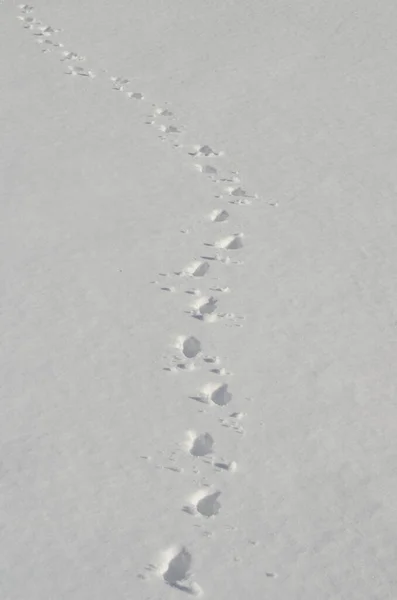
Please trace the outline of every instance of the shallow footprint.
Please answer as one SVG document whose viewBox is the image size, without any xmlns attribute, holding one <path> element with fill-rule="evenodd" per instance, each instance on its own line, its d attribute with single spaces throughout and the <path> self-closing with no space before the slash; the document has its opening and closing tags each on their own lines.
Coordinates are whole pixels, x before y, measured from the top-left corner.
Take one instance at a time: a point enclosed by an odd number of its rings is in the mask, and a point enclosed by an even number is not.
<svg viewBox="0 0 397 600">
<path fill-rule="evenodd" d="M 144 95 L 142 93 L 138 92 L 128 92 L 127 95 L 128 98 L 138 100 L 142 100 L 144 99 Z"/>
<path fill-rule="evenodd" d="M 213 222 L 223 222 L 227 221 L 229 217 L 229 213 L 226 210 L 222 209 L 216 209 L 211 213 L 209 219 Z"/>
<path fill-rule="evenodd" d="M 235 461 L 227 462 L 223 462 L 219 461 L 221 462 L 215 462 L 213 466 L 217 469 L 226 471 L 233 472 L 237 470 L 237 464 Z"/>
<path fill-rule="evenodd" d="M 112 89 L 123 92 L 126 85 L 127 86 L 130 82 L 131 81 L 127 78 L 111 76 L 110 79 L 111 80 L 113 84 L 113 88 Z"/>
<path fill-rule="evenodd" d="M 19 7 L 17 8 L 21 9 L 19 10 L 25 14 L 28 14 L 34 10 L 34 7 L 26 4 L 21 4 L 17 6 Z"/>
<path fill-rule="evenodd" d="M 191 276 L 196 277 L 201 277 L 205 276 L 208 271 L 210 267 L 209 263 L 205 261 L 204 262 L 200 261 L 194 261 L 184 268 L 182 272 L 183 275 Z"/>
<path fill-rule="evenodd" d="M 239 249 L 243 247 L 243 236 L 242 232 L 237 234 L 233 234 L 222 239 L 215 243 L 215 246 L 222 249 L 231 250 L 235 250 Z"/>
<path fill-rule="evenodd" d="M 39 36 L 43 35 L 44 36 L 49 36 L 55 33 L 58 33 L 62 30 L 58 29 L 55 29 L 50 26 L 47 26 L 43 25 L 38 27 L 40 33 L 37 33 L 33 35 Z"/>
<path fill-rule="evenodd" d="M 177 127 L 173 125 L 167 125 L 169 126 L 164 125 L 160 125 L 159 128 L 160 131 L 167 134 L 173 134 L 182 133 L 182 130 Z"/>
<path fill-rule="evenodd" d="M 218 172 L 216 168 L 210 165 L 204 165 L 196 164 L 195 166 L 198 171 L 204 174 L 206 174 L 212 176 L 217 176 Z"/>
<path fill-rule="evenodd" d="M 83 67 L 69 65 L 68 67 L 69 71 L 66 74 L 74 76 L 78 75 L 81 76 L 93 78 L 95 77 L 94 73 L 92 71 L 84 69 Z"/>
<path fill-rule="evenodd" d="M 169 110 L 169 109 L 155 108 L 153 116 L 156 117 L 160 117 L 158 116 L 165 117 L 170 117 L 174 116 L 172 111 Z"/>
<path fill-rule="evenodd" d="M 61 57 L 60 60 L 63 61 L 67 60 L 78 61 L 83 61 L 86 59 L 83 57 L 78 55 L 77 53 L 69 51 L 64 51 L 61 53 Z"/>
<path fill-rule="evenodd" d="M 236 197 L 253 197 L 255 196 L 250 196 L 246 191 L 246 190 L 239 186 L 237 187 L 229 186 L 225 189 L 229 194 L 230 195 Z"/>
<path fill-rule="evenodd" d="M 211 147 L 207 145 L 202 145 L 204 146 L 194 146 L 194 151 L 190 153 L 188 153 L 192 156 L 196 156 L 198 157 L 203 156 L 207 157 L 211 156 L 215 157 L 216 156 L 222 156 L 223 152 L 222 151 L 218 152 L 214 151 Z"/>
</svg>

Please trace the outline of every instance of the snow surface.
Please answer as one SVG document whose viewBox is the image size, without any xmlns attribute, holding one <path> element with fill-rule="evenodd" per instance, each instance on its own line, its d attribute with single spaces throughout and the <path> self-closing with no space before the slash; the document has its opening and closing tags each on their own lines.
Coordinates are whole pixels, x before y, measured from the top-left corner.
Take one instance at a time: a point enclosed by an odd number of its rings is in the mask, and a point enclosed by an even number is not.
<svg viewBox="0 0 397 600">
<path fill-rule="evenodd" d="M 1 600 L 170 600 L 197 595 L 213 600 L 395 600 L 397 593 L 397 460 L 396 357 L 397 294 L 396 45 L 397 5 L 394 1 L 347 0 L 194 0 L 38 0 L 34 6 L 0 1 L 1 340 L 0 593 Z"/>
</svg>

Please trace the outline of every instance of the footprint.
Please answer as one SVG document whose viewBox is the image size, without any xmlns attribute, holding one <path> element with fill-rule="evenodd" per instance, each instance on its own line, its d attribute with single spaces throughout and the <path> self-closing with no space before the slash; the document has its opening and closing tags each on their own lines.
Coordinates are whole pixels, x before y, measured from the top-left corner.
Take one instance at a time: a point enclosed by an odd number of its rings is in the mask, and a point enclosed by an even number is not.
<svg viewBox="0 0 397 600">
<path fill-rule="evenodd" d="M 83 57 L 78 55 L 77 53 L 68 51 L 63 51 L 62 54 L 62 58 L 60 59 L 61 61 L 70 60 L 83 61 L 86 59 Z"/>
<path fill-rule="evenodd" d="M 130 80 L 126 78 L 120 77 L 110 77 L 110 79 L 113 83 L 113 89 L 119 91 L 124 91 L 124 87 L 130 83 Z"/>
<path fill-rule="evenodd" d="M 210 267 L 209 263 L 205 261 L 204 262 L 200 261 L 195 261 L 183 269 L 182 274 L 195 277 L 201 277 L 205 276 L 208 271 Z"/>
<path fill-rule="evenodd" d="M 58 33 L 62 30 L 58 29 L 55 29 L 50 26 L 46 26 L 42 25 L 44 26 L 38 27 L 40 33 L 35 33 L 34 35 L 38 36 L 42 35 L 45 36 L 49 36 L 55 33 Z"/>
<path fill-rule="evenodd" d="M 228 250 L 235 250 L 239 249 L 243 247 L 243 233 L 235 234 L 226 237 L 222 239 L 215 243 L 216 247 Z"/>
<path fill-rule="evenodd" d="M 185 357 L 189 359 L 194 358 L 201 352 L 201 342 L 197 338 L 193 336 L 187 337 L 180 337 L 178 340 L 177 346 L 182 352 Z"/>
<path fill-rule="evenodd" d="M 236 198 L 229 200 L 229 204 L 241 206 L 248 206 L 252 204 L 252 200 L 249 198 Z"/>
<path fill-rule="evenodd" d="M 211 147 L 207 145 L 202 145 L 204 146 L 194 146 L 194 152 L 190 153 L 188 153 L 192 156 L 196 156 L 198 157 L 203 156 L 207 157 L 211 156 L 213 157 L 218 156 L 222 156 L 224 152 L 218 152 L 214 151 Z"/>
<path fill-rule="evenodd" d="M 218 514 L 220 510 L 221 505 L 218 499 L 221 494 L 220 490 L 209 494 L 207 490 L 201 490 L 192 497 L 189 505 L 184 507 L 184 511 L 188 513 L 193 515 L 198 513 L 206 517 L 212 517 Z"/>
<path fill-rule="evenodd" d="M 226 186 L 226 190 L 231 196 L 240 197 L 251 197 L 253 196 L 249 196 L 247 192 L 242 187 L 238 187 L 228 186 L 227 188 Z"/>
<path fill-rule="evenodd" d="M 236 433 L 244 435 L 245 431 L 243 427 L 240 423 L 240 419 L 236 419 L 232 418 L 234 419 L 220 419 L 221 426 L 227 428 L 233 429 Z"/>
<path fill-rule="evenodd" d="M 16 18 L 21 21 L 25 22 L 26 23 L 40 23 L 40 21 L 34 17 L 28 16 L 24 16 L 18 15 Z M 25 11 L 20 11 L 23 12 Z"/>
<path fill-rule="evenodd" d="M 35 26 L 37 26 L 41 24 L 41 22 L 37 19 L 33 17 L 30 17 L 18 16 L 17 19 L 22 21 L 23 23 L 24 21 L 24 28 L 28 28 L 31 29 Z"/>
<path fill-rule="evenodd" d="M 238 172 L 236 171 L 230 171 L 228 172 L 232 175 L 231 176 L 222 178 L 220 181 L 225 182 L 234 183 L 236 184 L 241 182 L 241 180 Z M 224 188 L 227 190 L 228 192 L 228 188 Z"/>
<path fill-rule="evenodd" d="M 178 363 L 176 366 L 177 369 L 187 371 L 194 371 L 196 368 L 194 364 L 192 363 L 187 363 L 189 364 L 183 363 Z"/>
<path fill-rule="evenodd" d="M 163 132 L 163 133 L 170 134 L 182 133 L 182 131 L 177 127 L 173 125 L 165 126 L 167 125 L 161 125 L 160 127 L 159 125 L 159 130 Z"/>
<path fill-rule="evenodd" d="M 194 302 L 192 306 L 196 312 L 196 316 L 202 316 L 212 314 L 216 310 L 218 301 L 214 296 L 207 297 L 203 296 Z"/>
<path fill-rule="evenodd" d="M 65 73 L 73 76 L 77 75 L 87 77 L 94 78 L 95 76 L 93 72 L 82 67 L 68 65 L 69 72 Z"/>
<path fill-rule="evenodd" d="M 189 551 L 183 546 L 169 561 L 166 569 L 163 574 L 164 580 L 171 585 L 174 585 L 178 583 L 187 579 L 190 574 L 190 570 L 192 562 L 192 557 Z"/>
<path fill-rule="evenodd" d="M 156 108 L 154 112 L 154 117 L 162 116 L 163 117 L 170 117 L 174 116 L 172 112 L 168 109 Z"/>
<path fill-rule="evenodd" d="M 129 92 L 128 94 L 127 92 L 127 97 L 130 98 L 138 100 L 142 100 L 144 99 L 144 95 L 142 93 L 138 92 Z"/>
<path fill-rule="evenodd" d="M 225 376 L 230 375 L 232 374 L 223 367 L 220 368 L 216 368 L 210 369 L 210 373 L 211 372 L 220 376 Z"/>
<path fill-rule="evenodd" d="M 197 502 L 196 507 L 197 511 L 202 515 L 206 517 L 212 517 L 218 514 L 221 507 L 221 505 L 218 499 L 221 493 L 218 491 L 207 495 Z"/>
<path fill-rule="evenodd" d="M 232 395 L 228 389 L 228 384 L 225 383 L 223 384 L 210 383 L 205 386 L 204 387 L 201 392 L 200 397 L 206 399 L 207 401 L 211 401 L 215 404 L 219 406 L 224 406 L 228 404 L 232 399 Z"/>
<path fill-rule="evenodd" d="M 217 176 L 218 172 L 216 168 L 210 165 L 204 165 L 196 164 L 195 166 L 201 173 L 213 176 Z"/>
<path fill-rule="evenodd" d="M 218 287 L 210 288 L 211 291 L 219 292 L 224 293 L 229 293 L 231 292 L 231 288 L 227 286 L 225 287 Z"/>
<path fill-rule="evenodd" d="M 34 10 L 33 6 L 32 6 L 25 4 L 22 4 L 18 5 L 18 7 L 20 10 L 22 12 L 26 14 L 27 14 L 33 11 Z"/>
<path fill-rule="evenodd" d="M 217 356 L 214 357 L 208 356 L 203 359 L 204 361 L 205 362 L 211 364 L 219 364 L 220 362 L 220 358 Z"/>
<path fill-rule="evenodd" d="M 214 445 L 214 440 L 210 433 L 204 433 L 197 435 L 193 432 L 189 432 L 189 438 L 188 442 L 189 446 L 189 451 L 192 456 L 198 457 L 205 456 L 212 453 Z"/>
<path fill-rule="evenodd" d="M 237 463 L 234 461 L 230 461 L 232 462 L 218 462 L 214 463 L 214 467 L 218 469 L 232 472 L 236 471 L 237 467 Z"/>
<path fill-rule="evenodd" d="M 166 554 L 163 566 L 160 568 L 160 572 L 164 580 L 167 584 L 191 595 L 197 596 L 201 595 L 202 591 L 199 585 L 191 580 L 191 574 L 190 570 L 192 565 L 192 556 L 186 547 L 182 546 L 183 547 L 170 549 Z"/>
<path fill-rule="evenodd" d="M 210 215 L 210 220 L 213 222 L 223 222 L 227 221 L 229 217 L 229 213 L 225 210 L 221 209 L 218 209 L 213 211 Z"/>
<path fill-rule="evenodd" d="M 46 46 L 50 46 L 59 47 L 59 44 L 53 42 L 49 39 L 48 38 L 44 39 L 40 38 L 36 40 L 38 44 L 40 44 Z M 44 52 L 48 52 L 49 50 L 50 49 L 46 48 L 42 51 Z"/>
</svg>

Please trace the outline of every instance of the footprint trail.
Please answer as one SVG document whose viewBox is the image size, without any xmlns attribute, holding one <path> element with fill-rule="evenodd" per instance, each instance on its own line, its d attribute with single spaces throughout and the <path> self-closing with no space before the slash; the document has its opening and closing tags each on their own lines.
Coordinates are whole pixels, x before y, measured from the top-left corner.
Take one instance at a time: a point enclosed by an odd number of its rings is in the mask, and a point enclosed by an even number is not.
<svg viewBox="0 0 397 600">
<path fill-rule="evenodd" d="M 235 232 L 238 226 L 230 227 L 236 214 L 232 211 L 247 210 L 260 200 L 258 194 L 249 192 L 237 170 L 224 167 L 225 152 L 207 143 L 196 143 L 189 140 L 188 128 L 179 121 L 172 106 L 164 101 L 158 103 L 146 98 L 144 91 L 135 87 L 136 81 L 134 77 L 110 73 L 105 69 L 89 65 L 87 59 L 75 49 L 65 45 L 60 39 L 63 31 L 35 17 L 34 6 L 20 3 L 17 18 L 33 38 L 43 53 L 50 53 L 57 57 L 65 75 L 85 79 L 88 85 L 95 85 L 96 78 L 106 82 L 110 93 L 116 92 L 131 101 L 131 107 L 144 106 L 144 114 L 135 111 L 135 118 L 140 119 L 156 134 L 160 142 L 166 142 L 183 154 L 192 177 L 204 177 L 216 204 L 209 214 L 203 215 L 203 226 L 208 228 L 208 237 L 217 241 L 208 244 L 203 235 L 202 244 L 219 251 L 213 256 L 193 256 L 181 271 L 175 271 L 175 265 L 170 265 L 171 276 L 177 278 L 177 282 L 167 282 L 159 289 L 175 293 L 184 292 L 180 297 L 190 301 L 180 309 L 181 320 L 194 317 L 198 327 L 213 331 L 218 330 L 218 326 L 208 327 L 208 323 L 222 322 L 236 325 L 236 319 L 244 320 L 245 316 L 218 312 L 219 294 L 230 293 L 231 289 L 222 279 L 222 273 L 227 271 L 229 281 L 234 267 L 243 265 L 243 260 L 232 260 L 229 254 L 240 256 L 245 247 L 245 234 L 241 231 Z M 237 402 L 229 388 L 230 373 L 220 357 L 203 355 L 201 335 L 175 335 L 174 351 L 180 352 L 175 366 L 163 370 L 175 372 L 194 370 L 198 359 L 200 363 L 199 374 L 202 378 L 198 394 L 189 396 L 199 402 L 197 415 L 206 409 L 215 426 L 219 426 L 218 415 L 229 405 L 233 405 Z M 198 461 L 209 463 L 212 475 L 211 491 L 201 489 L 193 493 L 187 512 L 212 521 L 222 510 L 220 498 L 225 496 L 222 484 L 225 477 L 233 479 L 237 466 L 236 462 L 212 458 L 215 445 L 214 437 L 209 432 L 193 433 L 198 423 L 192 423 L 185 447 L 185 454 L 191 467 L 182 471 L 194 487 Z M 187 594 L 198 596 L 204 592 L 192 577 L 192 552 L 182 543 L 164 554 L 164 561 L 157 571 L 165 584 Z M 240 413 L 233 408 L 230 418 L 221 420 L 221 426 L 226 428 L 228 436 L 246 432 L 238 422 Z M 200 290 L 185 285 L 195 280 L 200 283 Z M 208 375 L 217 375 L 217 382 L 208 382 Z M 182 231 L 189 232 L 191 224 L 187 223 Z M 226 202 L 229 210 L 221 206 Z M 175 467 L 174 472 L 182 472 Z"/>
</svg>

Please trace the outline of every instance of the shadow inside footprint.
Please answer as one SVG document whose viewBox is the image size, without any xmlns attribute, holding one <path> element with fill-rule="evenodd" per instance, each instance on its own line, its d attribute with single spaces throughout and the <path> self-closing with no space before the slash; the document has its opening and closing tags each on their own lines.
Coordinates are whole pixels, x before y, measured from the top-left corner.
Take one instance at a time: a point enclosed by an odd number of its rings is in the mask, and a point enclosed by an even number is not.
<svg viewBox="0 0 397 600">
<path fill-rule="evenodd" d="M 194 358 L 201 352 L 201 344 L 199 340 L 193 336 L 186 338 L 182 343 L 182 351 L 184 356 L 189 359 Z"/>
<path fill-rule="evenodd" d="M 184 546 L 169 562 L 166 570 L 163 574 L 163 578 L 166 583 L 183 591 L 191 593 L 191 586 L 184 582 L 188 576 L 192 561 L 192 557 L 189 551 Z"/>
<path fill-rule="evenodd" d="M 214 444 L 214 440 L 212 436 L 208 433 L 204 433 L 199 435 L 193 440 L 192 445 L 190 449 L 190 454 L 196 457 L 204 456 L 211 453 L 213 449 Z"/>
<path fill-rule="evenodd" d="M 207 517 L 211 517 L 217 515 L 221 507 L 221 505 L 218 499 L 221 493 L 219 491 L 208 495 L 203 498 L 197 503 L 196 507 L 198 512 L 202 515 Z"/>
</svg>

